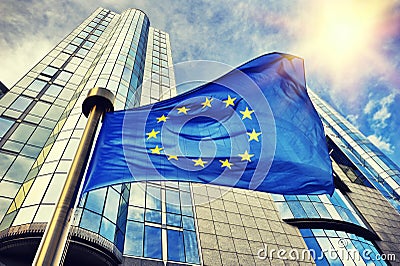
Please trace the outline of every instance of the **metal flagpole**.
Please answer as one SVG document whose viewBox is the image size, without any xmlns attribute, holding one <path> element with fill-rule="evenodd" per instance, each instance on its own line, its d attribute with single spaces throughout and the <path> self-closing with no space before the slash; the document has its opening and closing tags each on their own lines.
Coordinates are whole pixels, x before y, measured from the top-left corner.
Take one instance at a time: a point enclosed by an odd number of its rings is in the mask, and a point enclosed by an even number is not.
<svg viewBox="0 0 400 266">
<path fill-rule="evenodd" d="M 104 113 L 113 110 L 114 95 L 109 90 L 102 88 L 94 88 L 89 91 L 87 98 L 82 103 L 83 113 L 88 119 L 81 139 L 65 183 L 51 220 L 48 224 L 36 254 L 33 265 L 58 265 L 62 264 L 63 252 L 67 241 L 70 221 L 73 214 L 74 207 L 78 194 L 88 160 L 96 130 L 100 119 Z"/>
</svg>

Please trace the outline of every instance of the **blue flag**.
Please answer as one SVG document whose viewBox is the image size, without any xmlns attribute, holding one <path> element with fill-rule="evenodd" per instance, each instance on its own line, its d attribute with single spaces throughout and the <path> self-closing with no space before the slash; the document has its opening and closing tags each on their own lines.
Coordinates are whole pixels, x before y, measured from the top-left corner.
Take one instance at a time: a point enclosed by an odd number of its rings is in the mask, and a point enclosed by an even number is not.
<svg viewBox="0 0 400 266">
<path fill-rule="evenodd" d="M 291 55 L 272 53 L 257 58 L 233 70 L 212 82 L 173 98 L 150 105 L 106 114 L 89 166 L 83 192 L 102 187 L 126 182 L 143 181 L 185 181 L 220 185 L 283 194 L 332 194 L 334 189 L 331 164 L 321 121 L 306 92 L 303 59 Z"/>
</svg>

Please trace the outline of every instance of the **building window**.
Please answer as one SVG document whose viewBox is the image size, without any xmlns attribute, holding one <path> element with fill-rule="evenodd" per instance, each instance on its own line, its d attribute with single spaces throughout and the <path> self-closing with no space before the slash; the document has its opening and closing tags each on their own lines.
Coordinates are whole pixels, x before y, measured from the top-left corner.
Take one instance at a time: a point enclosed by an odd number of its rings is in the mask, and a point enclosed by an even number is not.
<svg viewBox="0 0 400 266">
<path fill-rule="evenodd" d="M 196 264 L 200 263 L 199 256 L 192 201 L 189 184 L 174 182 L 149 183 L 139 182 L 137 183 L 132 183 L 128 210 L 127 225 L 124 250 L 124 254 L 139 257 L 151 258 L 169 261 L 183 262 Z"/>
<path fill-rule="evenodd" d="M 348 233 L 341 231 L 317 229 L 299 229 L 306 243 L 310 253 L 317 265 L 387 265 L 378 251 L 372 242 L 354 234 Z"/>
<path fill-rule="evenodd" d="M 2 117 L 0 117 L 0 139 L 2 138 L 12 125 L 14 122 L 12 120 L 6 119 Z"/>
<path fill-rule="evenodd" d="M 283 219 L 310 218 L 310 219 L 317 218 L 330 219 L 349 222 L 366 228 L 366 226 L 358 213 L 350 204 L 346 197 L 336 188 L 331 198 L 329 195 L 279 195 L 271 194 L 278 208 Z"/>
</svg>

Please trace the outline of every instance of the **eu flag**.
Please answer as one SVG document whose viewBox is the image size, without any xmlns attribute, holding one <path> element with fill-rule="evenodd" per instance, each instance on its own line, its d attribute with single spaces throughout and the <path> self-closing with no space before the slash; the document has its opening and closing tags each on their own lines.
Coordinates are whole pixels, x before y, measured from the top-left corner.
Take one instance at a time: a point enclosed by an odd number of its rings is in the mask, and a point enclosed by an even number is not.
<svg viewBox="0 0 400 266">
<path fill-rule="evenodd" d="M 125 182 L 144 181 L 186 181 L 213 184 L 283 194 L 316 194 L 333 193 L 332 169 L 321 122 L 306 92 L 303 59 L 294 56 L 278 53 L 271 53 L 257 58 L 233 70 L 212 82 L 173 98 L 150 105 L 106 114 L 97 141 L 88 170 L 83 192 L 106 186 Z"/>
</svg>

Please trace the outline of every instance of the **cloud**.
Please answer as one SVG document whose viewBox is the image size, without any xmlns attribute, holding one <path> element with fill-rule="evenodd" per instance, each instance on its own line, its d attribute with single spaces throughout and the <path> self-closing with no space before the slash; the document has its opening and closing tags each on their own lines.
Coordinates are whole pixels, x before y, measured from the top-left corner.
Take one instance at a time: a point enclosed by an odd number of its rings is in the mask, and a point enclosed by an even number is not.
<svg viewBox="0 0 400 266">
<path fill-rule="evenodd" d="M 91 10 L 83 10 L 79 5 L 69 1 L 45 0 L 47 1 L 22 1 L 2 0 L 0 3 L 0 58 L 2 58 L 2 63 L 0 67 L 0 80 L 4 82 L 9 88 L 42 58 L 73 29 L 81 23 L 89 14 L 95 10 L 96 6 L 95 4 Z"/>
<path fill-rule="evenodd" d="M 389 108 L 394 101 L 394 99 L 396 95 L 395 93 L 392 93 L 387 96 L 383 98 L 380 101 L 376 100 L 370 100 L 366 107 L 368 107 L 368 104 L 372 102 L 380 107 L 373 115 L 372 119 L 375 126 L 382 129 L 386 127 L 388 123 L 385 121 L 391 117 L 391 113 L 389 110 Z"/>
<path fill-rule="evenodd" d="M 394 151 L 394 147 L 388 142 L 380 136 L 372 135 L 371 135 L 367 137 L 371 142 L 381 150 L 388 153 L 392 154 Z"/>
<path fill-rule="evenodd" d="M 375 105 L 376 105 L 376 101 L 371 99 L 372 100 L 369 100 L 367 104 L 365 106 L 363 112 L 366 114 L 370 114 L 372 111 Z"/>
<path fill-rule="evenodd" d="M 54 45 L 52 42 L 45 39 L 39 38 L 33 36 L 30 38 L 26 38 L 26 41 L 18 45 L 13 48 L 9 48 L 2 51 L 7 53 L 9 56 L 3 58 L 1 63 L 9 66 L 1 70 L 1 75 L 0 77 L 3 83 L 10 89 L 13 84 L 25 74 L 28 70 L 34 66 L 33 62 L 37 62 L 43 58 Z M 33 61 L 27 61 L 26 58 L 31 58 L 29 59 Z"/>
</svg>

